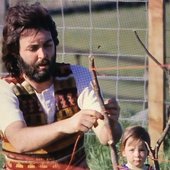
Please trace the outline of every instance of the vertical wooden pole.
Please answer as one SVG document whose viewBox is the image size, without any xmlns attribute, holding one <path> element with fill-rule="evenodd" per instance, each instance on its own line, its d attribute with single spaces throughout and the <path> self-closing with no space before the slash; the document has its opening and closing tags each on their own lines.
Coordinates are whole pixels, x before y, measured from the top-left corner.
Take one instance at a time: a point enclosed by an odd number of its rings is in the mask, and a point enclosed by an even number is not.
<svg viewBox="0 0 170 170">
<path fill-rule="evenodd" d="M 151 59 L 149 57 L 149 67 L 148 72 L 149 74 L 148 93 L 149 119 L 149 124 L 148 126 L 151 137 L 152 142 L 152 146 L 155 146 L 156 142 L 160 136 L 163 130 L 164 126 L 164 111 L 165 113 L 164 100 L 165 96 L 164 91 L 164 73 L 162 69 Z M 165 7 L 164 0 L 149 0 L 149 10 L 148 8 L 149 16 L 149 43 L 148 41 L 149 49 L 150 53 L 162 64 L 164 64 L 165 54 Z M 160 153 L 162 156 L 163 152 L 163 144 L 160 149 Z"/>
</svg>

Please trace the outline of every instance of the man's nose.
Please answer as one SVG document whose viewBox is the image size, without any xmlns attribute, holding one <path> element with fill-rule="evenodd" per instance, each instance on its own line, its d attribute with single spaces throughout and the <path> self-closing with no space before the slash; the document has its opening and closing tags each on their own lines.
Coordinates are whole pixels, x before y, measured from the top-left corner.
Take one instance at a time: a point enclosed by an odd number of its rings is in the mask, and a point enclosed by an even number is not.
<svg viewBox="0 0 170 170">
<path fill-rule="evenodd" d="M 38 58 L 43 59 L 41 58 L 46 58 L 47 57 L 47 53 L 45 49 L 42 47 L 40 49 L 39 47 L 38 54 Z"/>
</svg>

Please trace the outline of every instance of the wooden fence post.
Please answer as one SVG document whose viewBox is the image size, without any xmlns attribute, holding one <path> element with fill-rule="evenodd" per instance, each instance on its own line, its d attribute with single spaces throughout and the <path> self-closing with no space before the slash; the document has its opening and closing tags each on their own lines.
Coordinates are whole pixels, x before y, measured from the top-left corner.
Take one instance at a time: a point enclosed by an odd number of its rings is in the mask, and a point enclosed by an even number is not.
<svg viewBox="0 0 170 170">
<path fill-rule="evenodd" d="M 148 118 L 149 123 L 148 126 L 149 132 L 151 136 L 152 141 L 151 146 L 155 146 L 156 142 L 160 136 L 164 128 L 165 122 L 164 123 L 165 112 L 165 106 L 164 101 L 165 97 L 164 90 L 165 92 L 164 81 L 164 73 L 162 69 L 151 59 L 149 57 L 149 66 L 148 71 L 149 75 L 148 92 L 148 98 L 149 114 Z M 164 64 L 165 56 L 165 4 L 164 0 L 149 0 L 149 10 L 148 8 L 149 16 L 149 40 L 148 45 L 150 53 L 162 64 Z M 162 144 L 160 150 L 159 154 L 163 156 L 163 146 Z"/>
</svg>

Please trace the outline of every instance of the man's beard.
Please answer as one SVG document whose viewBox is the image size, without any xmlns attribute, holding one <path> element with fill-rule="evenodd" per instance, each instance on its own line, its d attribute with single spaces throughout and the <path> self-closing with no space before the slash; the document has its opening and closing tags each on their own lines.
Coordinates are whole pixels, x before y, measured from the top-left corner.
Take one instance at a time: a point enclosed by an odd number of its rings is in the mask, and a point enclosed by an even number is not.
<svg viewBox="0 0 170 170">
<path fill-rule="evenodd" d="M 51 60 L 46 59 L 46 58 L 41 60 L 41 61 L 38 62 L 33 65 L 28 65 L 30 64 L 25 63 L 21 57 L 20 58 L 19 64 L 22 71 L 29 79 L 34 81 L 38 83 L 40 83 L 50 80 L 50 79 L 53 75 L 54 72 L 55 62 L 56 57 L 54 55 L 51 59 Z M 41 66 L 45 66 L 45 69 L 44 69 L 40 71 L 39 68 Z"/>
</svg>

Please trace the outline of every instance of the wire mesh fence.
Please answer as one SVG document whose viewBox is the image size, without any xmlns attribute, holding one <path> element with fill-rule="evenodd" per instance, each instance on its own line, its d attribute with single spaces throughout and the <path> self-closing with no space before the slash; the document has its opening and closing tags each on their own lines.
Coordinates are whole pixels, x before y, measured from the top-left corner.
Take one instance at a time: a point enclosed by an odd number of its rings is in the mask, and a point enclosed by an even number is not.
<svg viewBox="0 0 170 170">
<path fill-rule="evenodd" d="M 56 23 L 59 34 L 60 45 L 58 46 L 57 53 L 57 58 L 58 62 L 68 62 L 74 64 L 79 64 L 89 68 L 89 62 L 88 55 L 94 55 L 96 64 L 99 82 L 105 99 L 115 96 L 121 107 L 121 113 L 120 120 L 126 125 L 136 123 L 147 127 L 147 89 L 148 79 L 147 75 L 148 65 L 148 57 L 140 45 L 135 36 L 134 31 L 136 31 L 146 46 L 147 48 L 148 34 L 148 0 L 88 0 L 84 1 L 80 0 L 18 0 L 8 0 L 8 6 L 14 6 L 17 2 L 22 3 L 30 3 L 39 2 L 49 9 L 50 12 Z M 169 36 L 169 29 L 168 25 L 170 25 L 169 18 L 166 21 L 166 35 Z M 169 4 L 167 1 L 166 8 L 166 15 L 169 16 Z M 169 61 L 169 48 L 166 48 L 167 52 L 166 60 Z M 169 105 L 169 98 L 167 98 L 166 104 Z M 170 43 L 167 40 L 167 45 Z"/>
</svg>

